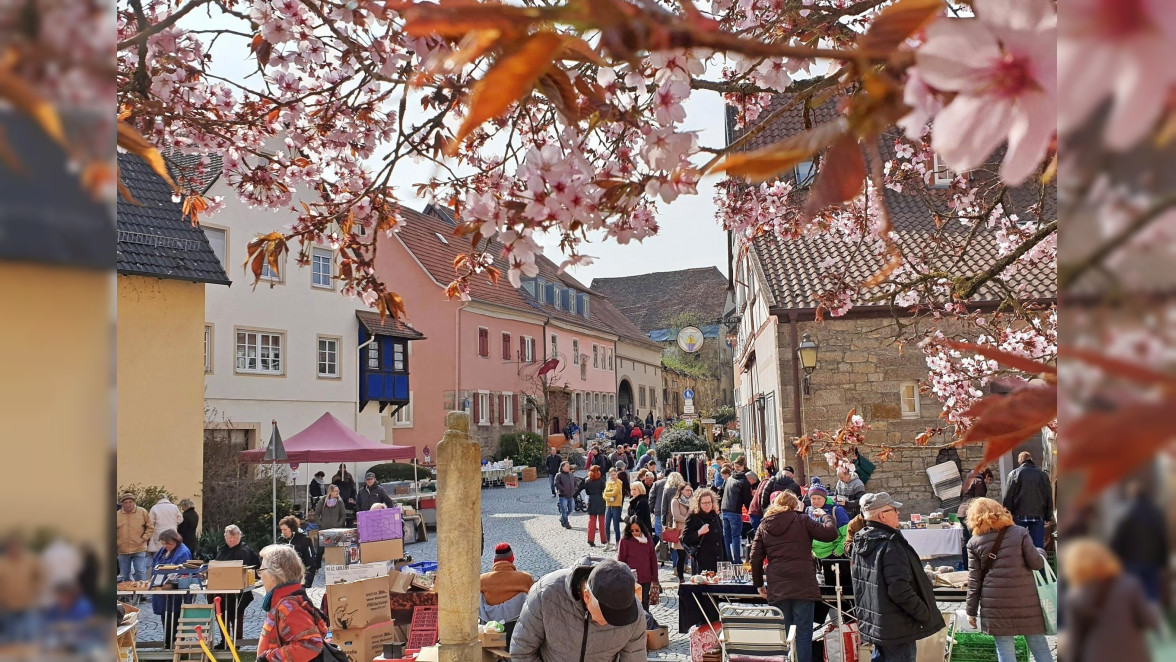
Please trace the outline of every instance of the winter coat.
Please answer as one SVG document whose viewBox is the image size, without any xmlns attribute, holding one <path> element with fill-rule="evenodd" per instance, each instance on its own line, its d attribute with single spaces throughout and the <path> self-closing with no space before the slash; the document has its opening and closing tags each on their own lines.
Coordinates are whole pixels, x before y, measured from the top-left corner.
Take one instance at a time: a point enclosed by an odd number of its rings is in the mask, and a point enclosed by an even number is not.
<svg viewBox="0 0 1176 662">
<path fill-rule="evenodd" d="M 490 572 L 482 573 L 480 577 L 480 590 L 488 605 L 499 605 L 520 594 L 526 594 L 534 583 L 534 578 L 528 573 L 519 571 L 513 563 L 508 561 L 499 561 L 494 563 Z"/>
<path fill-rule="evenodd" d="M 824 508 L 827 514 L 830 514 L 836 527 L 837 535 L 835 539 L 831 541 L 814 540 L 812 547 L 812 555 L 819 559 L 825 559 L 832 555 L 840 555 L 845 545 L 845 540 L 850 519 L 844 508 L 827 502 Z M 806 515 L 813 519 L 811 507 L 806 511 Z"/>
<path fill-rule="evenodd" d="M 258 640 L 257 657 L 271 662 L 314 662 L 322 652 L 324 637 L 329 628 L 314 610 L 305 593 L 298 584 L 289 584 L 275 588 L 270 599 L 271 607 L 267 614 Z"/>
<path fill-rule="evenodd" d="M 177 506 L 171 503 L 167 498 L 163 498 L 152 507 L 149 512 L 153 533 L 148 545 L 148 551 L 152 553 L 158 551 L 161 547 L 158 536 L 162 531 L 170 529 L 178 531 L 180 525 L 183 521 L 183 517 Z"/>
<path fill-rule="evenodd" d="M 664 526 L 666 522 L 670 522 L 672 517 L 670 510 L 671 504 L 678 500 L 679 490 L 666 487 L 663 486 L 662 492 L 659 497 L 658 510 Z"/>
<path fill-rule="evenodd" d="M 794 600 L 816 601 L 820 599 L 820 593 L 812 563 L 812 547 L 816 541 L 830 542 L 837 537 L 838 532 L 833 520 L 828 512 L 818 521 L 803 513 L 795 511 L 775 512 L 763 520 L 757 530 L 752 546 L 750 561 L 754 586 L 758 588 L 764 586 L 766 581 L 769 601 Z"/>
<path fill-rule="evenodd" d="M 1165 516 L 1154 503 L 1145 496 L 1141 495 L 1134 499 L 1115 525 L 1111 540 L 1111 548 L 1123 563 L 1147 567 L 1158 568 L 1166 565 L 1168 556 L 1168 536 Z"/>
<path fill-rule="evenodd" d="M 332 484 L 337 485 L 340 489 L 340 496 L 350 508 L 354 508 L 354 504 L 349 503 L 356 499 L 357 490 L 355 481 L 350 474 L 341 477 L 337 474 L 332 480 Z"/>
<path fill-rule="evenodd" d="M 233 547 L 223 546 L 218 552 L 215 560 L 220 561 L 241 561 L 245 567 L 259 568 L 261 563 L 258 553 L 251 548 L 243 541 Z M 252 591 L 244 592 L 239 598 L 241 605 L 246 606 L 253 602 L 254 596 Z"/>
<path fill-rule="evenodd" d="M 560 472 L 556 474 L 555 483 L 556 492 L 559 497 L 568 498 L 574 498 L 576 494 L 576 478 L 574 474 L 570 472 Z"/>
<path fill-rule="evenodd" d="M 1146 632 L 1159 627 L 1161 615 L 1148 599 L 1142 586 L 1135 576 L 1124 573 L 1115 578 L 1070 589 L 1061 600 L 1062 619 L 1067 625 L 1067 662 L 1102 662 L 1108 660 L 1118 660 L 1134 662 L 1151 662 L 1152 658 Z"/>
<path fill-rule="evenodd" d="M 1036 588 L 1033 572 L 1045 567 L 1044 553 L 1035 547 L 1027 529 L 1015 525 L 1008 529 L 995 560 L 988 559 L 1000 531 L 989 531 L 972 537 L 968 542 L 969 568 L 967 611 L 968 616 L 979 616 L 981 631 L 994 636 L 1045 634 L 1045 623 Z M 981 563 L 991 564 L 981 589 Z"/>
<path fill-rule="evenodd" d="M 316 558 L 310 539 L 301 529 L 294 533 L 292 538 L 288 540 L 279 536 L 279 544 L 285 544 L 293 546 L 308 573 L 317 569 Z"/>
<path fill-rule="evenodd" d="M 545 466 L 546 470 L 549 475 L 554 475 L 558 474 L 563 462 L 563 458 L 557 453 L 555 454 L 549 454 L 545 459 Z"/>
<path fill-rule="evenodd" d="M 854 461 L 855 472 L 863 483 L 863 485 L 868 483 L 872 474 L 876 470 L 876 465 L 859 452 L 856 453 L 857 457 Z"/>
<path fill-rule="evenodd" d="M 609 480 L 604 489 L 603 495 L 606 506 L 611 507 L 622 507 L 624 495 L 622 484 L 620 480 Z"/>
<path fill-rule="evenodd" d="M 792 491 L 798 498 L 802 496 L 802 492 L 798 483 L 793 478 L 786 476 L 781 472 L 768 481 L 768 485 L 761 491 L 761 507 L 765 512 L 771 505 L 771 497 L 775 492 L 782 491 Z"/>
<path fill-rule="evenodd" d="M 627 565 L 635 571 L 637 576 L 637 584 L 649 584 L 658 583 L 658 563 L 652 538 L 647 534 L 644 543 L 628 535 L 623 535 L 618 545 L 617 560 Z"/>
<path fill-rule="evenodd" d="M 116 513 L 116 541 L 118 554 L 135 554 L 147 551 L 149 542 L 154 538 L 154 528 L 147 510 L 137 505 L 131 513 L 126 513 L 120 508 Z"/>
<path fill-rule="evenodd" d="M 357 495 L 357 511 L 369 511 L 371 507 L 377 503 L 382 503 L 390 507 L 397 505 L 378 483 L 370 487 L 366 483 L 359 488 Z"/>
<path fill-rule="evenodd" d="M 850 555 L 854 536 L 865 527 L 866 521 L 860 513 L 850 521 L 846 528 L 846 535 L 843 547 L 843 555 L 849 557 Z"/>
<path fill-rule="evenodd" d="M 346 524 L 346 509 L 342 498 L 337 498 L 334 507 L 327 506 L 327 498 L 320 500 L 315 509 L 315 521 L 321 529 L 345 528 Z"/>
<path fill-rule="evenodd" d="M 863 640 L 876 645 L 892 646 L 912 643 L 929 636 L 946 626 L 937 607 L 931 581 L 922 568 L 918 555 L 900 532 L 879 522 L 868 522 L 865 528 L 856 535 L 853 543 L 851 571 L 856 602 L 855 612 Z"/>
<path fill-rule="evenodd" d="M 607 474 L 609 469 L 613 468 L 613 464 L 608 461 L 608 456 L 601 452 L 596 455 L 593 463 L 601 469 L 602 478 L 607 478 Z"/>
<path fill-rule="evenodd" d="M 750 505 L 753 490 L 746 478 L 746 472 L 736 472 L 724 483 L 721 501 L 721 512 L 741 514 L 744 507 Z"/>
<path fill-rule="evenodd" d="M 603 496 L 605 489 L 605 483 L 606 479 L 602 477 L 594 480 L 586 480 L 583 484 L 580 489 L 588 495 L 588 515 L 604 515 L 606 511 L 606 504 Z"/>
<path fill-rule="evenodd" d="M 665 519 L 662 513 L 662 498 L 665 492 L 666 479 L 663 478 L 655 481 L 648 491 L 650 511 L 655 518 Z"/>
<path fill-rule="evenodd" d="M 749 515 L 764 515 L 765 509 L 762 505 L 762 501 L 763 491 L 771 481 L 769 480 L 760 480 L 756 485 L 752 493 L 752 499 L 748 509 Z"/>
<path fill-rule="evenodd" d="M 675 497 L 669 505 L 668 512 L 668 517 L 672 518 L 672 527 L 680 531 L 685 531 L 686 520 L 689 518 L 689 505 L 682 503 L 675 492 Z M 683 550 L 684 546 L 679 542 L 671 544 L 674 549 Z M 670 521 L 663 517 L 663 535 L 666 527 L 665 522 Z"/>
<path fill-rule="evenodd" d="M 848 483 L 843 482 L 839 479 L 836 484 L 834 495 L 844 497 L 846 502 L 844 507 L 847 513 L 851 518 L 860 513 L 860 499 L 866 492 L 864 484 L 860 478 L 854 478 Z"/>
<path fill-rule="evenodd" d="M 628 626 L 601 626 L 592 621 L 580 596 L 582 584 L 592 569 L 588 566 L 577 566 L 569 569 L 558 570 L 542 577 L 530 591 L 511 638 L 510 651 L 512 662 L 575 662 L 579 660 L 582 646 L 585 652 L 583 662 L 643 662 L 647 659 L 645 621 L 640 617 Z"/>
<path fill-rule="evenodd" d="M 681 538 L 684 545 L 695 548 L 693 554 L 699 570 L 717 571 L 717 564 L 725 559 L 725 551 L 721 517 L 717 511 L 713 511 L 709 514 L 699 513 L 689 515 L 685 524 L 685 529 Z M 699 532 L 703 525 L 709 525 L 709 529 L 705 536 L 700 537 Z"/>
<path fill-rule="evenodd" d="M 639 495 L 630 499 L 627 515 L 629 517 L 636 517 L 638 521 L 645 531 L 647 536 L 652 535 L 654 531 L 649 506 L 648 495 Z"/>
<path fill-rule="evenodd" d="M 197 533 L 199 516 L 194 507 L 183 511 L 182 516 L 182 521 L 176 530 L 181 536 L 185 545 L 194 553 L 197 548 Z"/>
<path fill-rule="evenodd" d="M 311 498 L 324 497 L 327 491 L 326 484 L 318 478 L 314 478 L 309 486 L 309 495 Z"/>
<path fill-rule="evenodd" d="M 1007 481 L 1008 487 L 1002 504 L 1013 514 L 1014 518 L 1036 517 L 1046 521 L 1051 520 L 1053 516 L 1052 486 L 1048 475 L 1037 467 L 1031 460 L 1027 460 L 1009 474 Z"/>
<path fill-rule="evenodd" d="M 155 567 L 159 565 L 182 565 L 192 558 L 190 550 L 183 543 L 179 543 L 170 555 L 162 545 L 154 554 L 151 564 L 152 574 Z M 169 609 L 174 613 L 178 614 L 181 610 L 180 604 L 192 603 L 193 596 L 189 595 L 183 597 L 183 600 L 176 599 L 175 596 L 155 595 L 152 599 L 152 610 L 154 614 L 161 616 Z"/>
</svg>

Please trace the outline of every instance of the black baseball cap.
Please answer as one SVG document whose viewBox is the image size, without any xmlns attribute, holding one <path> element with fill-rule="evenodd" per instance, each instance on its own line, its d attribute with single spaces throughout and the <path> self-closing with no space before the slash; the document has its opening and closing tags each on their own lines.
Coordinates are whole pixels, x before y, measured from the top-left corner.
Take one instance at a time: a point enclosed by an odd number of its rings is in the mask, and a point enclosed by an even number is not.
<svg viewBox="0 0 1176 662">
<path fill-rule="evenodd" d="M 597 602 L 607 623 L 613 626 L 621 627 L 630 625 L 638 619 L 640 610 L 635 593 L 635 579 L 632 571 L 627 565 L 611 559 L 607 559 L 598 563 L 592 570 L 587 579 L 587 588 Z"/>
</svg>

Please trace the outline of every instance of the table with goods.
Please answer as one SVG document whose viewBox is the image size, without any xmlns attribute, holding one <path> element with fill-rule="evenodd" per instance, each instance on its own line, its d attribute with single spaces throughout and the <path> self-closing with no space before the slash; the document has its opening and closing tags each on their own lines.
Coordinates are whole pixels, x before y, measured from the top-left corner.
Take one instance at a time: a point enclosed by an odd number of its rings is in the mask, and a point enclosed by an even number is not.
<svg viewBox="0 0 1176 662">
<path fill-rule="evenodd" d="M 436 527 L 436 494 L 437 488 L 435 479 L 422 479 L 415 481 L 391 481 L 380 484 L 393 501 L 402 506 L 409 507 L 419 515 L 426 526 Z"/>
<path fill-rule="evenodd" d="M 950 513 L 946 518 L 942 513 L 934 512 L 927 516 L 912 514 L 909 520 L 900 522 L 900 529 L 905 539 L 909 542 L 921 559 L 928 559 L 947 556 L 960 556 L 962 552 L 963 529 L 955 513 Z"/>
</svg>

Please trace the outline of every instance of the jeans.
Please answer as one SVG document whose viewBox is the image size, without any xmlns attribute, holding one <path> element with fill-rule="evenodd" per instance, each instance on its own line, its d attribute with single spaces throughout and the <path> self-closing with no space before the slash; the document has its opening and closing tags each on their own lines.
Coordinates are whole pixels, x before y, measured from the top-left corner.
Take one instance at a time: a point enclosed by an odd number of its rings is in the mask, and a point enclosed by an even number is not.
<svg viewBox="0 0 1176 662">
<path fill-rule="evenodd" d="M 1034 662 L 1053 662 L 1052 652 L 1044 634 L 1024 635 Z M 1016 662 L 1015 643 L 1015 636 L 995 636 L 995 642 L 998 662 Z"/>
<path fill-rule="evenodd" d="M 751 535 L 753 539 L 763 518 L 763 515 L 749 514 L 750 521 L 750 525 Z"/>
<path fill-rule="evenodd" d="M 783 600 L 771 604 L 782 611 L 786 629 L 791 626 L 795 626 L 796 630 L 795 634 L 796 658 L 797 662 L 811 662 L 813 649 L 812 643 L 814 602 L 799 600 Z"/>
<path fill-rule="evenodd" d="M 24 611 L 10 611 L 0 612 L 0 635 L 0 644 L 29 643 L 41 640 L 44 635 L 41 626 L 41 617 L 37 609 L 29 609 Z"/>
<path fill-rule="evenodd" d="M 568 519 L 569 515 L 574 511 L 574 503 L 572 498 L 566 497 L 559 497 L 559 509 L 561 517 L 561 523 L 566 526 L 570 526 L 570 523 Z"/>
<path fill-rule="evenodd" d="M 873 654 L 871 658 L 871 662 L 916 662 L 917 644 L 913 642 L 912 643 L 889 646 L 875 646 Z"/>
<path fill-rule="evenodd" d="M 605 529 L 606 541 L 609 541 L 608 535 L 610 527 L 618 545 L 621 538 L 621 531 L 622 509 L 620 506 L 614 507 L 610 506 L 606 508 L 605 523 Z"/>
<path fill-rule="evenodd" d="M 1029 532 L 1032 540 L 1035 547 L 1044 548 L 1045 532 L 1045 528 L 1043 519 L 1038 517 L 1018 517 L 1014 520 L 1017 525 L 1025 527 Z"/>
<path fill-rule="evenodd" d="M 117 560 L 118 560 L 119 574 L 118 581 L 142 581 L 147 579 L 147 553 L 145 552 L 130 554 L 119 554 Z"/>
<path fill-rule="evenodd" d="M 742 563 L 741 557 L 742 517 L 740 513 L 722 512 L 723 532 L 724 540 L 727 550 L 727 555 L 730 561 L 737 564 Z"/>
<path fill-rule="evenodd" d="M 550 489 L 553 496 L 556 495 L 555 482 L 556 474 L 549 474 L 549 479 Z"/>
<path fill-rule="evenodd" d="M 660 538 L 662 531 L 661 516 L 656 514 L 653 518 L 654 533 Z"/>
<path fill-rule="evenodd" d="M 1128 562 L 1123 564 L 1126 571 L 1137 578 L 1140 582 L 1149 600 L 1154 603 L 1159 604 L 1161 597 L 1161 589 L 1163 582 L 1162 568 L 1154 565 Z"/>
</svg>

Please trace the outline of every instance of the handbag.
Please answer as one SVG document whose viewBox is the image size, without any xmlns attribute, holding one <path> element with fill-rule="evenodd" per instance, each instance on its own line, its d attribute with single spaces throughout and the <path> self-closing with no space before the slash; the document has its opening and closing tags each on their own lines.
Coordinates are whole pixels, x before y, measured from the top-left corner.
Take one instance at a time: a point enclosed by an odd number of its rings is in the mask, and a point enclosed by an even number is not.
<svg viewBox="0 0 1176 662">
<path fill-rule="evenodd" d="M 661 537 L 661 541 L 668 543 L 680 543 L 681 539 L 681 531 L 675 528 L 671 528 L 669 529 L 663 529 Z"/>
<path fill-rule="evenodd" d="M 1034 574 L 1039 601 L 1042 609 L 1046 627 L 1045 635 L 1057 635 L 1058 603 L 1058 587 L 1056 575 L 1047 561 L 1043 570 Z"/>
</svg>

